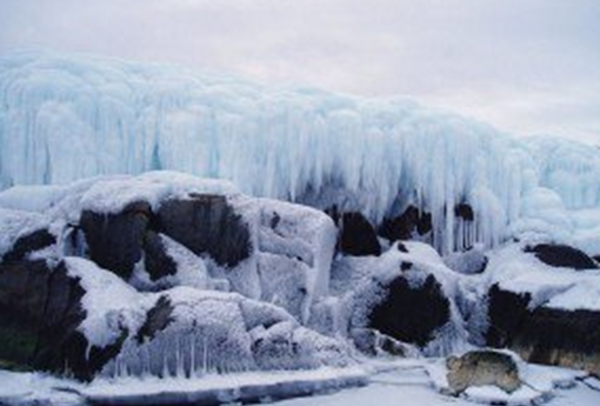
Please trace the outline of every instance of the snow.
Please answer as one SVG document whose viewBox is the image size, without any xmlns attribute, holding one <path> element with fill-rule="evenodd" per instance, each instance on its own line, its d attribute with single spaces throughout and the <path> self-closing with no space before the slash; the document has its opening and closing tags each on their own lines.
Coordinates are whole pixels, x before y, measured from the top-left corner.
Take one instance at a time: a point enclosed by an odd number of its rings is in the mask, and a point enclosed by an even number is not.
<svg viewBox="0 0 600 406">
<path fill-rule="evenodd" d="M 82 305 L 87 315 L 78 328 L 85 336 L 89 343 L 89 347 L 94 346 L 103 348 L 117 341 L 125 328 L 130 331 L 138 331 L 145 319 L 145 313 L 153 304 L 153 298 L 143 296 L 113 273 L 102 269 L 92 262 L 83 258 L 73 257 L 66 257 L 64 261 L 67 269 L 67 273 L 70 277 L 79 279 L 79 283 L 86 292 L 82 299 Z"/>
<path fill-rule="evenodd" d="M 476 121 L 425 108 L 405 99 L 365 99 L 299 87 L 270 87 L 223 75 L 192 71 L 171 65 L 139 64 L 99 57 L 38 52 L 16 52 L 0 58 L 0 188 L 33 184 L 64 184 L 81 178 L 111 174 L 135 174 L 158 169 L 176 170 L 206 177 L 230 180 L 247 194 L 309 203 L 322 209 L 335 203 L 345 209 L 358 209 L 375 221 L 401 212 L 409 203 L 432 213 L 435 249 L 445 254 L 478 243 L 493 247 L 516 233 L 545 232 L 589 246 L 588 240 L 571 228 L 556 229 L 572 221 L 572 211 L 597 208 L 600 202 L 600 151 L 574 142 L 555 139 L 517 139 Z M 457 218 L 451 207 L 464 202 L 472 204 L 476 217 L 473 224 Z M 85 200 L 92 208 L 103 201 L 102 189 L 92 195 L 99 198 Z M 549 190 L 556 199 L 550 206 L 548 198 L 539 198 L 540 190 Z M 38 199 L 49 199 L 61 189 L 55 186 Z M 128 189 L 112 184 L 129 201 Z M 150 188 L 144 192 L 153 195 L 159 191 Z M 16 193 L 22 202 L 25 192 Z"/>
<path fill-rule="evenodd" d="M 271 402 L 282 399 L 290 399 L 277 402 L 280 406 L 343 406 L 347 405 L 370 406 L 375 400 L 379 406 L 410 404 L 441 406 L 451 403 L 460 406 L 479 404 L 490 404 L 569 406 L 596 405 L 600 400 L 600 393 L 594 386 L 598 382 L 591 378 L 583 379 L 582 373 L 555 367 L 544 367 L 530 364 L 521 366 L 529 386 L 510 395 L 492 387 L 470 388 L 466 395 L 456 398 L 441 393 L 439 383 L 443 381 L 444 370 L 442 360 L 405 359 L 392 362 L 372 362 L 362 367 L 340 368 L 324 368 L 308 371 L 248 372 L 226 375 L 207 374 L 200 379 L 176 378 L 132 377 L 115 379 L 99 378 L 88 385 L 35 373 L 19 373 L 0 371 L 0 401 L 16 405 L 52 404 L 83 405 L 86 399 L 102 404 L 126 405 L 163 404 L 186 404 L 206 400 L 215 404 L 238 402 L 260 399 Z"/>
<path fill-rule="evenodd" d="M 209 287 L 217 286 L 220 282 L 213 282 L 209 277 L 207 268 L 203 259 L 199 257 L 182 245 L 165 235 L 159 233 L 159 238 L 165 249 L 168 256 L 174 261 L 176 268 L 176 274 L 164 276 L 155 281 L 151 280 L 143 265 L 143 260 L 135 266 L 133 275 L 129 282 L 139 290 L 160 290 L 177 286 L 185 286 L 194 287 L 200 289 L 206 289 Z M 228 282 L 225 290 L 229 289 Z"/>
</svg>

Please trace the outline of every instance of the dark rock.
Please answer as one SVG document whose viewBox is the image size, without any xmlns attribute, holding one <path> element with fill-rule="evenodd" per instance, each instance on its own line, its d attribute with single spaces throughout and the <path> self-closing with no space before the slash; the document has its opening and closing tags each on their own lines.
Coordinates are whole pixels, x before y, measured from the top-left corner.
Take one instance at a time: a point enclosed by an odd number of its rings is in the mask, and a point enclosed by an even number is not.
<svg viewBox="0 0 600 406">
<path fill-rule="evenodd" d="M 339 226 L 340 217 L 341 217 L 339 210 L 337 205 L 333 205 L 333 206 L 324 210 L 325 213 L 330 216 L 336 226 Z"/>
<path fill-rule="evenodd" d="M 450 388 L 455 395 L 459 395 L 470 387 L 475 387 L 492 385 L 498 387 L 508 393 L 512 393 L 521 387 L 521 381 L 517 364 L 510 355 L 494 351 L 486 350 L 469 352 L 460 357 L 451 356 L 447 360 L 446 365 L 448 370 L 447 377 L 448 383 Z"/>
<path fill-rule="evenodd" d="M 56 238 L 47 229 L 41 229 L 29 234 L 18 238 L 10 251 L 5 254 L 2 258 L 3 261 L 19 261 L 25 258 L 27 254 L 43 249 L 56 243 Z"/>
<path fill-rule="evenodd" d="M 573 311 L 541 307 L 529 311 L 530 295 L 519 295 L 512 292 L 504 291 L 496 285 L 490 290 L 489 303 L 490 328 L 488 332 L 488 343 L 493 346 L 503 348 L 508 347 L 518 353 L 527 361 L 536 363 L 582 369 L 594 374 L 600 377 L 600 311 L 578 310 Z"/>
<path fill-rule="evenodd" d="M 165 247 L 159 235 L 152 231 L 148 231 L 145 236 L 143 245 L 144 251 L 144 262 L 145 268 L 152 281 L 155 281 L 161 278 L 169 275 L 173 275 L 177 273 L 177 265 L 172 257 L 168 255 Z"/>
<path fill-rule="evenodd" d="M 144 323 L 136 335 L 136 339 L 140 344 L 147 340 L 152 340 L 157 333 L 163 330 L 173 321 L 172 314 L 174 308 L 167 296 L 161 296 L 153 307 L 148 311 L 146 319 Z"/>
<path fill-rule="evenodd" d="M 491 288 L 488 294 L 488 304 L 489 326 L 487 336 L 487 341 L 490 346 L 500 348 L 507 347 L 517 332 L 521 328 L 521 324 L 526 317 L 528 312 L 527 307 L 531 299 L 531 294 L 518 294 L 503 290 L 495 283 Z"/>
<path fill-rule="evenodd" d="M 418 234 L 422 236 L 430 232 L 433 228 L 432 217 L 431 213 L 425 212 L 421 212 L 421 215 L 417 224 L 417 230 Z"/>
<path fill-rule="evenodd" d="M 548 265 L 555 267 L 561 267 L 572 268 L 577 270 L 594 269 L 598 269 L 598 265 L 595 261 L 582 251 L 570 246 L 557 244 L 540 244 L 533 247 L 527 247 L 525 251 L 527 252 L 534 253 L 538 259 Z"/>
<path fill-rule="evenodd" d="M 475 217 L 474 212 L 472 208 L 469 204 L 465 203 L 461 203 L 457 205 L 456 205 L 454 209 L 455 215 L 458 218 L 460 218 L 465 221 L 472 222 L 474 221 Z"/>
<path fill-rule="evenodd" d="M 162 204 L 157 216 L 157 223 L 160 231 L 182 244 L 198 255 L 207 254 L 219 265 L 232 268 L 251 255 L 252 247 L 249 229 L 240 215 L 235 213 L 234 209 L 229 205 L 225 196 L 217 195 L 203 195 L 193 194 L 189 199 L 181 200 L 168 200 Z"/>
<path fill-rule="evenodd" d="M 349 255 L 358 256 L 381 255 L 381 248 L 375 230 L 368 220 L 360 213 L 355 212 L 343 213 L 342 220 L 340 242 L 340 248 L 342 252 Z"/>
<path fill-rule="evenodd" d="M 420 287 L 413 288 L 407 279 L 401 276 L 394 279 L 385 287 L 386 293 L 385 299 L 373 308 L 369 316 L 369 327 L 377 330 L 384 334 L 402 342 L 415 344 L 422 347 L 426 345 L 433 337 L 435 330 L 447 323 L 450 319 L 450 302 L 442 291 L 441 286 L 433 275 L 428 275 Z"/>
<path fill-rule="evenodd" d="M 407 253 L 409 252 L 405 245 L 403 243 L 399 242 L 397 244 L 397 248 L 400 252 Z"/>
<path fill-rule="evenodd" d="M 428 233 L 432 230 L 432 217 L 430 213 L 420 211 L 417 207 L 410 205 L 400 216 L 393 218 L 388 218 L 384 219 L 379 229 L 379 234 L 391 241 L 404 240 L 408 240 L 413 237 L 413 233 L 417 233 L 420 235 L 424 235 Z"/>
<path fill-rule="evenodd" d="M 79 379 L 88 380 L 119 352 L 121 343 L 117 343 L 102 349 L 92 347 L 87 357 L 88 343 L 85 337 L 77 329 L 86 316 L 81 304 L 81 300 L 85 292 L 77 279 L 68 276 L 66 268 L 62 262 L 53 267 L 41 261 L 21 261 L 0 264 L 0 360 L 31 368 L 58 373 L 68 373 Z"/>
<path fill-rule="evenodd" d="M 138 202 L 127 205 L 120 214 L 101 214 L 89 211 L 82 211 L 80 225 L 84 232 L 88 246 L 90 259 L 101 267 L 112 271 L 127 280 L 131 275 L 135 265 L 142 257 L 142 248 L 145 236 L 152 214 L 150 206 L 147 202 Z"/>
</svg>

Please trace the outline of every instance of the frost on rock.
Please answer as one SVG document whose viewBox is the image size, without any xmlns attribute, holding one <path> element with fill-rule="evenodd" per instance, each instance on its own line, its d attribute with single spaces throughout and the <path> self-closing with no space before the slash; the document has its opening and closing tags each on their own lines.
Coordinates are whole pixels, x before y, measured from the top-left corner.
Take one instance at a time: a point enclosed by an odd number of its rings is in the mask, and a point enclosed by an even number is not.
<svg viewBox="0 0 600 406">
<path fill-rule="evenodd" d="M 342 269 L 350 270 L 346 276 L 350 278 L 352 287 L 343 296 L 343 311 L 347 316 L 347 331 L 351 336 L 364 329 L 374 329 L 394 339 L 417 346 L 425 355 L 440 355 L 449 353 L 465 345 L 467 336 L 463 326 L 463 321 L 456 304 L 460 288 L 458 284 L 459 275 L 445 267 L 441 259 L 432 248 L 420 243 L 409 243 L 405 252 L 401 251 L 397 243 L 379 258 L 354 262 L 363 266 L 362 270 L 347 263 Z"/>
<path fill-rule="evenodd" d="M 288 369 L 309 369 L 324 366 L 338 366 L 350 363 L 346 347 L 341 343 L 301 327 L 288 313 L 273 306 L 230 293 L 202 291 L 186 287 L 181 287 L 161 293 L 168 303 L 169 312 L 159 330 L 150 334 L 132 335 L 124 342 L 122 350 L 104 369 L 103 374 L 110 376 L 132 375 L 137 376 L 147 375 L 188 377 L 211 373 L 229 373 L 253 370 Z"/>
<path fill-rule="evenodd" d="M 554 226 L 573 222 L 573 211 L 596 209 L 600 201 L 600 152 L 574 142 L 555 139 L 515 139 L 484 124 L 445 113 L 433 111 L 403 99 L 379 100 L 344 96 L 307 88 L 271 88 L 232 77 L 191 71 L 168 65 L 144 65 L 109 59 L 38 52 L 16 52 L 0 59 L 0 189 L 15 185 L 68 183 L 83 177 L 120 173 L 136 174 L 157 169 L 177 170 L 205 177 L 231 180 L 247 194 L 307 203 L 322 210 L 337 205 L 342 212 L 360 211 L 375 224 L 400 216 L 408 206 L 431 214 L 432 236 L 430 241 L 444 254 L 480 243 L 490 247 L 518 233 L 558 233 L 589 247 L 588 237 L 597 249 L 599 238 L 578 234 L 578 228 L 558 229 Z M 549 190 L 558 205 L 537 196 L 540 190 Z M 48 199 L 62 192 L 55 185 L 46 195 Z M 128 191 L 112 184 L 125 197 Z"/>
<path fill-rule="evenodd" d="M 28 211 L 0 208 L 2 223 L 2 260 L 0 264 L 0 306 L 5 314 L 22 313 L 23 323 L 0 318 L 0 334 L 16 334 L 38 340 L 37 320 L 47 320 L 45 327 L 52 352 L 44 347 L 43 361 L 34 364 L 42 369 L 71 374 L 81 379 L 90 379 L 100 371 L 107 375 L 130 375 L 188 376 L 205 372 L 225 373 L 261 369 L 300 369 L 345 365 L 350 363 L 345 342 L 321 335 L 303 326 L 308 320 L 314 303 L 329 294 L 330 268 L 335 246 L 336 230 L 331 218 L 318 210 L 290 203 L 242 195 L 225 182 L 197 179 L 192 176 L 170 172 L 153 172 L 137 176 L 102 177 L 61 187 L 60 193 L 45 187 L 38 193 L 31 187 L 0 192 L 0 204 L 12 205 L 28 196 L 40 196 L 41 202 L 27 206 Z M 20 350 L 17 361 L 23 362 L 34 347 L 8 348 L 8 352 Z M 77 294 L 69 295 L 69 284 L 75 285 Z"/>
</svg>

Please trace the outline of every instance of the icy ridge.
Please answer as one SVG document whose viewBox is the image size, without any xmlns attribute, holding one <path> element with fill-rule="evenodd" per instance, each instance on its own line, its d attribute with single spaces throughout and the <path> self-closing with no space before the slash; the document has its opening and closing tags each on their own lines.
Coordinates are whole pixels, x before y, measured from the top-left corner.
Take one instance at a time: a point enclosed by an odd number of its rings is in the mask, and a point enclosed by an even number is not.
<svg viewBox="0 0 600 406">
<path fill-rule="evenodd" d="M 35 52 L 19 52 L 0 58 L 0 189 L 22 184 L 62 184 L 85 177 L 119 173 L 136 174 L 155 169 L 172 169 L 206 177 L 229 179 L 248 194 L 308 203 L 323 208 L 336 202 L 361 211 L 375 221 L 400 212 L 410 203 L 433 214 L 433 245 L 443 253 L 476 243 L 493 246 L 513 234 L 556 234 L 563 239 L 578 239 L 570 210 L 596 208 L 600 202 L 600 151 L 565 140 L 517 140 L 486 125 L 454 115 L 432 111 L 404 99 L 364 99 L 303 88 L 272 88 L 227 76 L 195 72 L 169 65 L 137 64 L 114 59 Z M 465 226 L 451 208 L 468 201 L 476 214 L 475 223 Z"/>
</svg>

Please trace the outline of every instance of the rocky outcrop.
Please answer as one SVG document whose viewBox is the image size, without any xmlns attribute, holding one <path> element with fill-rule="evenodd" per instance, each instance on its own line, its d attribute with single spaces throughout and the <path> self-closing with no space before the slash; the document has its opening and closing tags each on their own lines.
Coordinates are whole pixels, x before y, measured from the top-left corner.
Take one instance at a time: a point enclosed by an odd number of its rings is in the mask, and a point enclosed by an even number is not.
<svg viewBox="0 0 600 406">
<path fill-rule="evenodd" d="M 340 228 L 339 245 L 340 249 L 344 254 L 357 256 L 381 255 L 381 249 L 375 229 L 367 219 L 360 212 L 346 212 L 341 217 Z"/>
<path fill-rule="evenodd" d="M 65 266 L 62 262 L 50 267 L 44 260 L 37 261 L 22 261 L 0 264 L 0 352 L 0 359 L 22 368 L 31 368 L 61 373 L 67 373 L 84 380 L 90 379 L 111 358 L 118 353 L 119 343 L 102 349 L 93 347 L 87 353 L 89 345 L 85 337 L 78 328 L 87 315 L 80 303 L 85 292 L 78 280 L 68 276 Z"/>
<path fill-rule="evenodd" d="M 526 252 L 533 253 L 539 260 L 548 265 L 554 267 L 562 267 L 571 268 L 577 270 L 594 269 L 598 269 L 598 264 L 590 257 L 582 251 L 570 246 L 558 244 L 540 244 L 535 246 L 526 248 Z"/>
<path fill-rule="evenodd" d="M 230 268 L 234 267 L 252 254 L 252 247 L 250 231 L 240 215 L 236 213 L 230 204 L 228 204 L 226 196 L 220 195 L 209 195 L 193 194 L 187 199 L 173 199 L 163 202 L 156 216 L 158 230 L 185 246 L 196 254 L 207 254 L 219 265 Z"/>
<path fill-rule="evenodd" d="M 89 251 L 90 258 L 101 267 L 112 271 L 125 279 L 129 279 L 133 271 L 135 264 L 141 260 L 144 240 L 152 214 L 150 206 L 147 202 L 138 202 L 127 205 L 119 214 L 107 214 L 84 210 L 81 214 L 80 225 L 84 232 Z"/>
<path fill-rule="evenodd" d="M 349 332 L 358 329 L 370 329 L 401 342 L 415 345 L 422 348 L 428 345 L 435 337 L 436 331 L 449 322 L 451 317 L 451 306 L 450 301 L 443 291 L 441 284 L 434 275 L 420 269 L 408 261 L 402 261 L 397 264 L 397 269 L 382 269 L 369 278 L 362 280 L 349 297 L 352 314 L 349 325 Z M 401 255 L 399 251 L 385 254 L 386 255 Z"/>
<path fill-rule="evenodd" d="M 379 234 L 390 241 L 407 240 L 412 239 L 413 235 L 417 234 L 423 236 L 429 233 L 432 229 L 432 217 L 430 213 L 418 209 L 416 206 L 409 205 L 402 214 L 394 218 L 388 218 L 384 219 L 379 229 Z"/>
<path fill-rule="evenodd" d="M 101 267 L 112 271 L 126 280 L 130 278 L 137 263 L 143 259 L 144 268 L 152 282 L 177 273 L 177 263 L 169 254 L 159 234 L 162 232 L 198 255 L 209 255 L 217 264 L 227 267 L 234 267 L 251 254 L 250 233 L 247 226 L 228 203 L 225 196 L 192 194 L 187 198 L 171 199 L 164 202 L 155 214 L 147 202 L 137 202 L 129 204 L 117 213 L 106 214 L 85 210 L 81 214 L 80 225 L 85 235 L 90 258 Z"/>
<path fill-rule="evenodd" d="M 568 310 L 540 307 L 529 309 L 531 298 L 529 294 L 518 294 L 501 289 L 498 285 L 494 285 L 489 292 L 489 328 L 487 338 L 490 345 L 495 347 L 512 349 L 520 355 L 524 360 L 537 363 L 583 369 L 600 377 L 600 312 L 587 310 Z"/>
<path fill-rule="evenodd" d="M 486 386 L 491 385 L 498 387 L 508 393 L 512 393 L 521 387 L 521 381 L 517 364 L 510 355 L 494 351 L 485 350 L 483 351 L 471 351 L 460 357 L 452 356 L 448 358 L 446 363 L 447 371 L 447 380 L 451 391 L 456 395 L 460 394 L 470 387 Z"/>
</svg>

